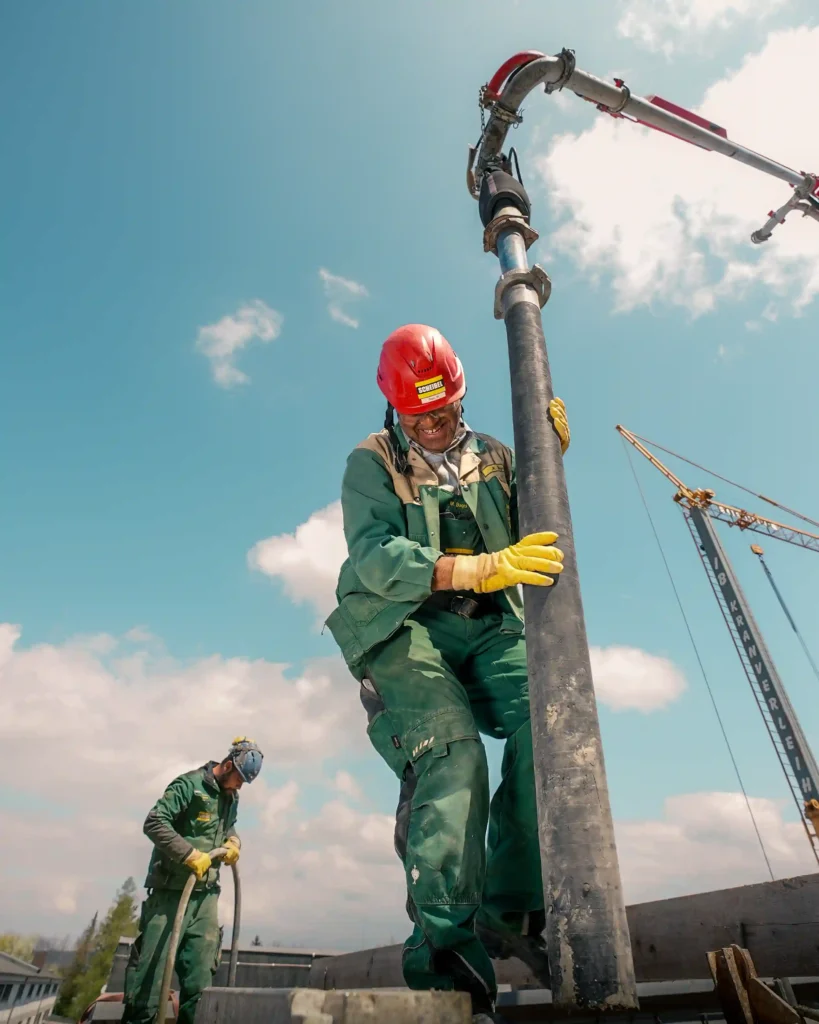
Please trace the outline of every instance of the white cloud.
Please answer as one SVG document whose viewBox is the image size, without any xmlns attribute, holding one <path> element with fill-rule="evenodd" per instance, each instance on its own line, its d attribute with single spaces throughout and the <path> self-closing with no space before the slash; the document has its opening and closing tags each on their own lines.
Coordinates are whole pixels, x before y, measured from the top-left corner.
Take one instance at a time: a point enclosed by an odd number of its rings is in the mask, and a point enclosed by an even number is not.
<svg viewBox="0 0 819 1024">
<path fill-rule="evenodd" d="M 336 605 L 335 592 L 339 569 L 347 556 L 346 543 L 343 532 L 341 505 L 338 501 L 314 513 L 291 534 L 277 535 L 257 542 L 248 554 L 248 563 L 251 568 L 283 581 L 286 593 L 296 602 L 313 604 L 322 617 L 328 615 Z"/>
<path fill-rule="evenodd" d="M 234 734 L 254 735 L 266 754 L 265 772 L 285 773 L 285 783 L 275 789 L 262 777 L 247 791 L 246 808 L 260 812 L 261 845 L 274 844 L 278 828 L 296 818 L 301 784 L 321 784 L 323 762 L 356 748 L 366 756 L 363 715 L 354 682 L 338 658 L 314 659 L 298 674 L 290 674 L 286 665 L 216 655 L 189 662 L 174 660 L 152 640 L 148 646 L 108 637 L 103 645 L 97 636 L 21 649 L 19 627 L 0 623 L 0 691 L 4 710 L 0 718 L 0 744 L 9 763 L 27 766 L 0 803 L 1 833 L 16 836 L 27 856 L 4 859 L 0 871 L 5 916 L 24 926 L 29 913 L 44 923 L 50 916 L 80 914 L 72 925 L 79 929 L 82 916 L 104 907 L 112 891 L 129 873 L 142 881 L 149 853 L 140 829 L 146 812 L 171 778 L 209 759 L 223 757 Z M 274 884 L 259 876 L 259 888 Z"/>
<path fill-rule="evenodd" d="M 680 697 L 686 688 L 685 676 L 669 659 L 650 654 L 638 648 L 619 646 L 604 647 L 590 647 L 592 672 L 597 699 L 614 711 L 637 710 L 646 713 L 664 708 Z"/>
<path fill-rule="evenodd" d="M 333 781 L 334 788 L 341 794 L 354 801 L 359 801 L 363 798 L 364 794 L 355 778 L 349 772 L 339 769 Z"/>
<path fill-rule="evenodd" d="M 352 680 L 336 661 L 314 661 L 296 678 L 288 679 L 282 665 L 219 656 L 183 663 L 158 650 L 110 638 L 107 647 L 84 639 L 20 649 L 18 627 L 0 623 L 0 682 L 4 711 L 0 719 L 0 743 L 9 764 L 26 766 L 3 795 L 0 828 L 26 855 L 0 860 L 5 928 L 78 933 L 96 910 L 104 911 L 115 889 L 129 873 L 142 882 L 150 848 L 140 829 L 147 810 L 172 776 L 223 752 L 234 733 L 251 731 L 266 752 L 265 771 L 243 794 L 239 825 L 244 840 L 241 864 L 245 893 L 244 938 L 260 933 L 266 942 L 359 949 L 404 938 L 410 929 L 404 910 L 403 873 L 393 850 L 393 806 L 372 811 L 355 806 L 375 773 L 388 771 L 366 744 L 364 719 Z M 620 859 L 628 900 L 634 901 L 761 880 L 766 877 L 741 796 L 730 793 L 699 793 L 669 798 L 662 819 L 617 822 Z M 790 875 L 813 870 L 801 825 L 783 821 L 779 803 L 755 798 L 754 806 L 776 873 Z M 345 755 L 372 760 L 357 773 L 325 762 Z M 219 913 L 226 924 L 231 919 L 231 888 L 227 881 Z"/>
<path fill-rule="evenodd" d="M 679 50 L 696 45 L 700 46 L 716 32 L 729 30 L 742 20 L 761 22 L 770 17 L 786 4 L 789 0 L 629 0 L 622 7 L 621 16 L 616 29 L 620 36 L 631 39 L 649 50 L 662 52 L 668 56 Z"/>
<path fill-rule="evenodd" d="M 799 313 L 819 293 L 819 229 L 814 221 L 794 215 L 761 247 L 750 244 L 750 233 L 763 224 L 770 209 L 783 203 L 791 193 L 788 185 L 723 157 L 640 126 L 601 115 L 586 132 L 559 135 L 545 154 L 536 158 L 537 170 L 557 213 L 569 215 L 551 236 L 550 245 L 571 257 L 592 284 L 604 273 L 611 274 L 616 310 L 623 311 L 660 301 L 700 315 L 713 309 L 719 301 L 749 298 L 767 310 L 766 320 L 784 312 Z M 740 68 L 709 87 L 698 110 L 727 128 L 730 137 L 785 164 L 805 170 L 819 170 L 819 152 L 807 129 L 806 111 L 792 97 L 812 94 L 819 55 L 819 28 L 803 27 L 771 34 L 761 51 L 747 57 Z M 770 75 L 771 67 L 788 67 L 788 75 Z"/>
<path fill-rule="evenodd" d="M 370 295 L 367 289 L 362 283 L 333 274 L 325 268 L 320 268 L 318 272 L 328 301 L 328 312 L 333 320 L 351 328 L 358 328 L 360 324 L 359 320 L 350 315 L 346 307 L 352 302 L 360 301 Z"/>
<path fill-rule="evenodd" d="M 266 828 L 272 831 L 281 828 L 296 808 L 300 794 L 300 788 L 296 780 L 290 779 L 280 787 L 271 789 L 265 796 L 260 813 L 260 817 Z"/>
<path fill-rule="evenodd" d="M 256 299 L 216 322 L 199 329 L 196 346 L 210 361 L 213 378 L 219 385 L 227 388 L 248 382 L 248 376 L 234 365 L 235 357 L 255 339 L 264 342 L 274 341 L 280 335 L 283 319 L 282 315 L 260 300 Z"/>
<path fill-rule="evenodd" d="M 743 795 L 739 793 L 705 792 L 671 797 L 666 800 L 663 818 L 659 820 L 619 820 L 615 825 L 624 890 L 628 903 L 639 902 L 765 881 L 769 878 Z M 815 872 L 816 865 L 801 823 L 782 819 L 782 801 L 751 797 L 750 802 L 776 878 Z"/>
</svg>

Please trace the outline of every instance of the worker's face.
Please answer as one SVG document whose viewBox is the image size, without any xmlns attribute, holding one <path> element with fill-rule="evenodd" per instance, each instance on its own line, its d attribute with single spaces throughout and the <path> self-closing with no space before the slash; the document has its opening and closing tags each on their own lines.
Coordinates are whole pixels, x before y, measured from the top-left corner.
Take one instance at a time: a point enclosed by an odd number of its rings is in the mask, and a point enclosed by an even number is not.
<svg viewBox="0 0 819 1024">
<path fill-rule="evenodd" d="M 225 791 L 238 791 L 244 783 L 244 780 L 231 761 L 227 761 L 224 766 L 227 770 L 221 773 L 218 780 L 221 789 Z"/>
<path fill-rule="evenodd" d="M 459 400 L 437 409 L 415 415 L 398 414 L 398 420 L 406 436 L 428 450 L 435 452 L 445 451 L 454 440 L 461 420 L 461 402 Z"/>
</svg>

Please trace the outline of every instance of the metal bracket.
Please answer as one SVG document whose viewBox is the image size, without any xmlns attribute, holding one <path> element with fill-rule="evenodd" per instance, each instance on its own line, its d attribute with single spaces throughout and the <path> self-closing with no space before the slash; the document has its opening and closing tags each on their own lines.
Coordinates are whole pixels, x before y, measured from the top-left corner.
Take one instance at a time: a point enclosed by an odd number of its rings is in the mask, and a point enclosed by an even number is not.
<svg viewBox="0 0 819 1024">
<path fill-rule="evenodd" d="M 544 307 L 551 294 L 551 280 L 543 268 L 536 264 L 528 269 L 514 269 L 502 274 L 496 285 L 494 301 L 494 317 L 499 320 L 503 319 L 503 297 L 507 289 L 514 285 L 524 284 L 533 288 L 537 294 L 540 309 Z"/>
<path fill-rule="evenodd" d="M 484 251 L 493 253 L 497 257 L 497 242 L 500 234 L 512 228 L 520 234 L 527 250 L 539 237 L 538 232 L 525 221 L 522 215 L 516 214 L 503 214 L 492 219 L 485 229 L 483 240 Z"/>
<path fill-rule="evenodd" d="M 778 209 L 769 211 L 769 218 L 763 226 L 751 234 L 751 241 L 755 244 L 761 244 L 770 238 L 773 230 L 780 224 L 784 223 L 787 214 L 796 209 L 803 213 L 803 216 L 811 217 L 819 221 L 819 204 L 816 205 L 815 193 L 817 188 L 817 177 L 813 175 L 805 175 L 802 183 L 794 187 L 793 193 L 789 200 Z"/>
</svg>

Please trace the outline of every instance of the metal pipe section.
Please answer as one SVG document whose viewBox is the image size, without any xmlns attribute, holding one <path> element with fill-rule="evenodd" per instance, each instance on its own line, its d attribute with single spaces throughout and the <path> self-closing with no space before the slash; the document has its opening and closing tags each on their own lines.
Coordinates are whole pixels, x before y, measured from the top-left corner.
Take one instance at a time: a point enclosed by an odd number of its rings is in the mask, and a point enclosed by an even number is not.
<svg viewBox="0 0 819 1024">
<path fill-rule="evenodd" d="M 554 529 L 565 556 L 565 570 L 552 588 L 525 587 L 525 617 L 539 830 L 546 917 L 546 940 L 550 963 L 553 999 L 556 1007 L 603 1010 L 634 1009 L 637 1005 L 636 984 L 609 801 L 560 442 L 550 420 L 549 405 L 553 392 L 537 290 L 529 284 L 513 282 L 503 291 L 502 304 L 509 352 L 521 535 Z M 496 247 L 503 272 L 528 270 L 525 241 L 514 226 L 500 234 Z"/>
<path fill-rule="evenodd" d="M 671 134 L 708 150 L 719 153 L 796 186 L 805 183 L 805 175 L 695 124 L 634 94 L 625 86 L 619 87 L 580 70 L 574 70 L 564 83 L 566 87 L 582 98 L 600 105 L 609 112 L 628 115 L 652 127 Z M 489 117 L 476 161 L 477 180 L 499 156 L 511 123 L 516 123 L 520 104 L 538 84 L 557 85 L 564 76 L 564 57 L 543 57 L 532 61 L 510 77 Z"/>
</svg>

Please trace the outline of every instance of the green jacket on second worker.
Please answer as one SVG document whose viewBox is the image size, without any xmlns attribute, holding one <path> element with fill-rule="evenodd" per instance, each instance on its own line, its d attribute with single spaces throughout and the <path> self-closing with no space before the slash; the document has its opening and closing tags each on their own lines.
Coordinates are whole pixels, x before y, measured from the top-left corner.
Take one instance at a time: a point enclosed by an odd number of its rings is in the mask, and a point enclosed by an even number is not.
<svg viewBox="0 0 819 1024">
<path fill-rule="evenodd" d="M 326 621 L 354 677 L 363 679 L 366 652 L 391 636 L 431 595 L 433 567 L 442 553 L 438 476 L 415 448 L 409 444 L 399 425 L 394 430 L 407 460 L 407 473 L 399 472 L 386 429 L 371 435 L 349 455 L 342 485 L 342 512 L 349 557 L 341 568 L 336 594 L 338 605 Z M 519 539 L 514 452 L 488 435 L 472 433 L 464 443 L 459 472 L 461 494 L 478 526 L 486 552 L 500 551 Z M 501 631 L 520 634 L 523 628 L 522 600 L 518 588 L 509 588 L 493 596 L 502 615 Z"/>
<path fill-rule="evenodd" d="M 146 817 L 143 830 L 154 845 L 145 885 L 149 889 L 183 889 L 192 872 L 183 862 L 194 849 L 208 853 L 224 844 L 230 836 L 238 838 L 235 827 L 238 808 L 238 793 L 222 791 L 212 771 L 219 762 L 211 761 L 202 767 L 184 774 L 174 779 Z M 219 884 L 219 866 L 217 862 L 210 869 L 206 878 L 196 883 L 195 890 L 214 888 Z"/>
</svg>

